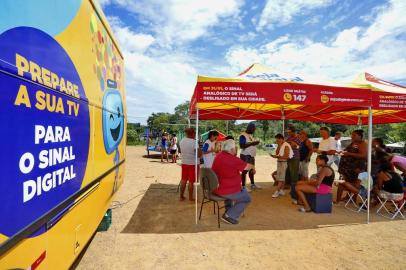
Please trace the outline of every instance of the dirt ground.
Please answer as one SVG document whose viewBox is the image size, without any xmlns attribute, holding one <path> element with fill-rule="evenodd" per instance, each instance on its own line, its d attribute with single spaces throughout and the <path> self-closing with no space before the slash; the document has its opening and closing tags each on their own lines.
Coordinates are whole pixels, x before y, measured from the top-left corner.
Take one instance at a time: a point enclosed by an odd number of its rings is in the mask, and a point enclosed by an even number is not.
<svg viewBox="0 0 406 270">
<path fill-rule="evenodd" d="M 392 269 L 405 269 L 406 243 L 406 220 L 391 221 L 375 214 L 375 208 L 371 212 L 371 223 L 366 225 L 366 213 L 356 213 L 345 209 L 343 204 L 334 206 L 332 214 L 299 213 L 296 206 L 291 204 L 289 196 L 275 199 L 271 198 L 274 189 L 270 175 L 277 163 L 269 156 L 258 156 L 257 161 L 257 170 L 256 181 L 264 188 L 251 192 L 252 202 L 241 219 L 239 225 L 221 224 L 221 228 L 217 228 L 217 215 L 213 215 L 213 207 L 208 203 L 204 208 L 201 221 L 195 225 L 195 205 L 187 201 L 181 203 L 176 192 L 180 176 L 180 165 L 174 164 L 160 163 L 159 158 L 146 158 L 144 147 L 128 147 L 127 152 L 125 181 L 113 202 L 113 224 L 107 232 L 97 233 L 76 269 Z M 315 172 L 315 165 L 311 166 L 311 172 Z"/>
</svg>

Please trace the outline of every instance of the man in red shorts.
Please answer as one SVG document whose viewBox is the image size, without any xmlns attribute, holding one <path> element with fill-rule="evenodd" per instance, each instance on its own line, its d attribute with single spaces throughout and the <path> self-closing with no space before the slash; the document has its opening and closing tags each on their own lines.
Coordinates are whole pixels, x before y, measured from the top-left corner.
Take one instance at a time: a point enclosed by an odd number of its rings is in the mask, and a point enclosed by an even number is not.
<svg viewBox="0 0 406 270">
<path fill-rule="evenodd" d="M 240 216 L 251 201 L 251 198 L 246 189 L 242 188 L 241 183 L 241 179 L 240 172 L 247 171 L 254 169 L 254 165 L 247 163 L 236 157 L 236 149 L 235 140 L 230 139 L 223 142 L 222 150 L 215 158 L 212 167 L 212 169 L 218 177 L 219 183 L 219 187 L 213 192 L 216 194 L 227 199 L 225 202 L 226 211 L 222 217 L 223 221 L 230 224 L 238 224 L 238 220 Z"/>
<path fill-rule="evenodd" d="M 185 131 L 186 137 L 181 140 L 180 145 L 182 165 L 181 170 L 182 170 L 180 194 L 180 199 L 181 201 L 185 200 L 184 194 L 186 187 L 187 182 L 189 182 L 188 188 L 189 196 L 189 200 L 192 201 L 194 200 L 193 195 L 194 183 L 196 179 L 195 171 L 196 165 L 199 172 L 200 157 L 202 156 L 202 152 L 200 148 L 197 149 L 198 157 L 196 164 L 196 149 L 195 130 L 192 128 L 186 128 Z"/>
</svg>

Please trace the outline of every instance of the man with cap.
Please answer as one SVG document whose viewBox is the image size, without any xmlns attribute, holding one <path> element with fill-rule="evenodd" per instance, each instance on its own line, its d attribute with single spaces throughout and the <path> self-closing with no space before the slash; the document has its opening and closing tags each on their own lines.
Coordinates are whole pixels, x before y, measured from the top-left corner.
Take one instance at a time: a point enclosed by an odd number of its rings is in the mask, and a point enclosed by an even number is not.
<svg viewBox="0 0 406 270">
<path fill-rule="evenodd" d="M 297 182 L 299 179 L 299 171 L 300 157 L 300 153 L 299 149 L 302 142 L 296 132 L 296 130 L 294 126 L 289 126 L 287 129 L 288 137 L 286 141 L 289 143 L 293 151 L 293 157 L 289 159 L 288 159 L 287 163 L 288 167 L 287 171 L 289 176 L 290 184 L 291 188 L 290 193 L 292 200 L 293 204 L 297 204 L 297 195 L 295 187 Z"/>
<path fill-rule="evenodd" d="M 239 138 L 239 142 L 241 150 L 240 155 L 240 159 L 249 164 L 255 165 L 256 147 L 259 143 L 259 141 L 254 139 L 253 135 L 256 129 L 255 124 L 252 122 L 248 124 L 245 132 L 242 133 Z M 243 188 L 245 187 L 246 181 L 246 176 L 248 173 L 251 183 L 251 189 L 260 189 L 260 186 L 256 185 L 254 181 L 255 167 L 249 170 L 244 170 L 241 175 Z"/>
</svg>

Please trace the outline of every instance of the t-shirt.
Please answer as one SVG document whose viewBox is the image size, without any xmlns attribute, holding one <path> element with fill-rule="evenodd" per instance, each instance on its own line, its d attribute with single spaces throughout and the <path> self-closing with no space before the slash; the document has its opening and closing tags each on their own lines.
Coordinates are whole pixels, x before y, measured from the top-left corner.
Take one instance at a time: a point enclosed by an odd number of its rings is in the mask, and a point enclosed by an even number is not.
<svg viewBox="0 0 406 270">
<path fill-rule="evenodd" d="M 241 145 L 255 141 L 252 135 L 245 132 L 239 137 L 239 144 Z M 241 148 L 241 150 L 240 154 L 244 155 L 248 155 L 254 157 L 256 156 L 256 146 L 254 145 L 246 148 L 245 149 Z"/>
<path fill-rule="evenodd" d="M 360 174 L 359 172 L 358 178 L 361 182 L 361 185 L 365 188 L 367 189 L 368 187 L 368 173 L 366 172 L 361 172 Z M 370 185 L 370 189 L 372 189 L 373 185 L 373 182 L 371 177 Z"/>
<path fill-rule="evenodd" d="M 291 147 L 293 151 L 293 157 L 291 158 L 296 159 L 300 159 L 300 155 L 299 148 L 301 144 L 302 143 L 300 139 L 296 136 L 297 137 L 290 137 L 285 141 L 290 144 L 292 142 L 296 143 L 298 145 L 294 147 L 292 145 Z"/>
<path fill-rule="evenodd" d="M 401 156 L 397 155 L 394 155 L 391 161 L 392 164 L 397 163 L 399 163 L 402 167 L 406 168 L 406 157 Z"/>
<path fill-rule="evenodd" d="M 341 139 L 337 140 L 335 140 L 336 142 L 336 151 L 342 151 L 342 148 Z"/>
<path fill-rule="evenodd" d="M 307 139 L 301 143 L 300 146 L 299 150 L 300 154 L 300 161 L 305 161 L 307 157 L 310 150 L 308 146 L 307 147 L 306 142 L 310 139 Z"/>
<path fill-rule="evenodd" d="M 177 138 L 175 137 L 174 136 L 171 140 L 171 144 L 170 149 L 173 150 L 177 150 Z"/>
<path fill-rule="evenodd" d="M 195 139 L 193 139 L 185 137 L 185 138 L 182 139 L 180 143 L 180 147 L 182 156 L 182 164 L 188 165 L 192 165 L 199 164 L 200 162 L 200 158 L 197 159 L 197 164 L 196 161 L 196 150 Z"/>
<path fill-rule="evenodd" d="M 210 140 L 206 140 L 206 141 L 203 146 L 203 158 L 204 162 L 204 166 L 207 168 L 211 168 L 216 154 L 215 152 L 205 153 L 204 152 L 211 151 L 213 151 L 215 148 L 215 141 L 211 142 Z"/>
<path fill-rule="evenodd" d="M 166 148 L 167 146 L 167 139 L 164 135 L 161 139 L 161 147 L 162 147 Z"/>
<path fill-rule="evenodd" d="M 212 166 L 212 170 L 216 173 L 219 181 L 219 187 L 213 192 L 219 195 L 228 195 L 240 192 L 241 190 L 241 178 L 240 174 L 248 164 L 235 156 L 223 151 L 216 155 Z"/>
<path fill-rule="evenodd" d="M 321 151 L 325 151 L 336 150 L 336 140 L 332 137 L 330 137 L 326 139 L 322 139 L 319 144 L 319 148 L 317 148 Z M 327 155 L 329 160 L 328 162 L 331 163 L 334 161 L 334 155 Z"/>
</svg>

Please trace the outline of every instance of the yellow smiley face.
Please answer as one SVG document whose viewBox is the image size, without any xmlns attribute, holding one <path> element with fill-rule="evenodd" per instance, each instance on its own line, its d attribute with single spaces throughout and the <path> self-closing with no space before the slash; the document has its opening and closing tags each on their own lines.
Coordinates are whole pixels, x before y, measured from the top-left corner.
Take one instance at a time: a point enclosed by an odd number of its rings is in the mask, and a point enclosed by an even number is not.
<svg viewBox="0 0 406 270">
<path fill-rule="evenodd" d="M 292 95 L 289 93 L 285 93 L 283 97 L 284 101 L 289 102 L 292 100 Z"/>
<path fill-rule="evenodd" d="M 324 103 L 328 103 L 329 101 L 329 97 L 326 95 L 321 95 L 321 102 Z"/>
</svg>

